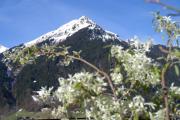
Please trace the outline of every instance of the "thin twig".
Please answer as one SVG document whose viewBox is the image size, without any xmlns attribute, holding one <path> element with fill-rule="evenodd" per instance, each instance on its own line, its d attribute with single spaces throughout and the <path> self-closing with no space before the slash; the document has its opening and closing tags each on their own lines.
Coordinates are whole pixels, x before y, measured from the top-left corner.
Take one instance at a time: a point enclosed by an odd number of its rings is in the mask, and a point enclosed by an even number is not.
<svg viewBox="0 0 180 120">
<path fill-rule="evenodd" d="M 65 55 L 60 53 L 56 54 L 56 53 L 52 52 L 45 52 L 46 56 L 47 54 L 49 55 L 53 55 L 57 54 L 55 55 L 57 56 L 68 57 L 72 59 L 74 59 L 80 61 L 84 63 L 95 70 L 100 74 L 104 76 L 106 78 L 109 85 L 111 89 L 115 99 L 117 99 L 116 93 L 115 92 L 115 88 L 111 79 L 109 75 L 105 72 L 101 70 L 94 65 L 87 61 L 79 57 L 77 57 L 70 55 Z"/>
<path fill-rule="evenodd" d="M 165 49 L 161 46 L 159 46 L 159 48 L 161 51 L 162 52 L 168 54 L 169 54 L 169 51 Z"/>
<path fill-rule="evenodd" d="M 146 2 L 153 3 L 161 6 L 167 9 L 177 12 L 177 16 L 179 12 L 180 14 L 180 9 L 170 5 L 164 3 L 159 0 L 146 0 Z"/>
<path fill-rule="evenodd" d="M 180 13 L 180 9 L 166 4 L 162 2 L 158 2 L 160 3 L 156 3 L 166 8 L 167 9 L 174 11 L 178 13 Z"/>
<path fill-rule="evenodd" d="M 101 70 L 94 65 L 87 61 L 81 58 L 73 56 L 69 56 L 69 54 L 67 57 L 77 60 L 78 60 L 84 63 L 97 71 L 98 73 L 102 75 L 106 78 L 111 89 L 115 98 L 116 100 L 117 98 L 117 97 L 115 93 L 115 88 L 113 84 L 111 79 L 107 73 Z"/>
</svg>

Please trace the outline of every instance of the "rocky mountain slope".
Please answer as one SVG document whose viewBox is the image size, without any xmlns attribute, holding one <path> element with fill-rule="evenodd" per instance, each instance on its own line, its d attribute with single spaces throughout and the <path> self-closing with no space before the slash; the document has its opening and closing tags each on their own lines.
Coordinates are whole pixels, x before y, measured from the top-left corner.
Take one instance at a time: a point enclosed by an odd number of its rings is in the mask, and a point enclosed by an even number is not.
<svg viewBox="0 0 180 120">
<path fill-rule="evenodd" d="M 52 87 L 50 86 L 58 87 L 58 77 L 67 77 L 68 74 L 72 74 L 83 70 L 92 71 L 92 69 L 78 61 L 75 61 L 67 67 L 59 65 L 59 59 L 58 57 L 53 60 L 51 60 L 44 56 L 41 56 L 36 59 L 35 62 L 23 65 L 18 65 L 13 63 L 11 58 L 10 60 L 9 55 L 14 56 L 14 60 L 19 52 L 27 48 L 32 48 L 30 47 L 36 46 L 40 48 L 45 45 L 52 46 L 71 46 L 70 51 L 77 51 L 82 50 L 81 57 L 87 60 L 101 69 L 107 72 L 111 67 L 111 59 L 109 59 L 109 52 L 110 48 L 106 46 L 117 44 L 121 45 L 125 48 L 128 48 L 129 44 L 126 42 L 119 39 L 118 35 L 111 32 L 105 30 L 98 25 L 87 17 L 83 16 L 83 17 L 72 21 L 62 26 L 56 30 L 50 32 L 41 36 L 36 39 L 29 42 L 14 47 L 0 54 L 0 67 L 3 69 L 0 69 L 0 89 L 0 98 L 2 102 L 1 106 L 0 114 L 2 114 L 5 109 L 10 109 L 17 108 L 15 109 L 23 108 L 29 110 L 38 110 L 36 103 L 34 103 L 31 96 L 38 90 L 43 86 Z M 165 55 L 158 51 L 158 45 L 153 46 L 149 54 L 148 55 L 155 59 L 160 56 Z M 173 80 L 179 80 L 180 84 L 180 79 L 177 77 L 173 78 Z M 171 71 L 170 76 L 175 72 Z"/>
</svg>

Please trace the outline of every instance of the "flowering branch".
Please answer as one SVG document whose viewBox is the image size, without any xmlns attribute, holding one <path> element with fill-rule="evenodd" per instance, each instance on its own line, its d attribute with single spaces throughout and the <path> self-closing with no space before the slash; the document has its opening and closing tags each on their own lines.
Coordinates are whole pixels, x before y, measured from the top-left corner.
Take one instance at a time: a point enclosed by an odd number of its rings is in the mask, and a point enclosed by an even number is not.
<svg viewBox="0 0 180 120">
<path fill-rule="evenodd" d="M 100 74 L 104 76 L 106 78 L 111 89 L 115 98 L 116 100 L 117 98 L 117 97 L 115 93 L 115 89 L 111 79 L 109 75 L 105 72 L 101 70 L 94 65 L 83 59 L 78 57 L 73 56 L 69 56 L 69 54 L 67 57 L 80 61 L 84 63 L 89 66 L 95 70 Z"/>
<path fill-rule="evenodd" d="M 161 84 L 163 92 L 163 97 L 165 108 L 166 113 L 165 116 L 166 116 L 165 118 L 166 120 L 170 120 L 170 114 L 169 103 L 170 99 L 168 97 L 170 94 L 168 88 L 167 84 L 166 86 L 167 79 L 166 81 L 165 75 L 170 68 L 175 64 L 180 62 L 174 59 L 178 58 L 179 52 L 175 50 L 172 49 L 174 49 L 173 46 L 174 41 L 176 40 L 178 44 L 179 39 L 180 29 L 179 24 L 176 22 L 171 20 L 170 15 L 169 17 L 165 16 L 160 16 L 158 12 L 156 15 L 155 13 L 155 21 L 154 21 L 157 33 L 158 32 L 164 32 L 166 33 L 168 38 L 166 46 L 169 48 L 167 50 L 161 47 L 159 47 L 160 51 L 166 54 L 166 55 L 165 59 L 166 63 L 163 67 L 161 71 Z M 177 75 L 179 74 L 179 70 L 177 66 L 174 66 L 176 71 Z M 162 3 L 159 1 L 160 2 L 155 2 L 163 5 L 163 3 Z M 176 11 L 180 13 L 180 10 L 176 10 Z M 172 8 L 171 7 L 167 7 L 170 9 Z M 173 10 L 175 10 L 176 9 L 171 9 Z"/>
<path fill-rule="evenodd" d="M 67 49 L 64 49 L 64 51 L 58 53 L 52 52 L 51 51 L 47 52 L 40 51 L 41 55 L 43 54 L 45 55 L 52 56 L 50 55 L 61 56 L 66 58 L 70 58 L 70 60 L 74 60 L 72 59 L 80 61 L 84 63 L 90 67 L 97 71 L 97 73 L 98 73 L 106 78 L 109 85 L 112 91 L 114 98 L 117 99 L 117 97 L 115 93 L 115 88 L 111 79 L 109 75 L 105 72 L 101 70 L 97 67 L 89 62 L 79 57 L 81 56 L 76 52 L 75 51 L 76 55 L 69 55 Z"/>
</svg>

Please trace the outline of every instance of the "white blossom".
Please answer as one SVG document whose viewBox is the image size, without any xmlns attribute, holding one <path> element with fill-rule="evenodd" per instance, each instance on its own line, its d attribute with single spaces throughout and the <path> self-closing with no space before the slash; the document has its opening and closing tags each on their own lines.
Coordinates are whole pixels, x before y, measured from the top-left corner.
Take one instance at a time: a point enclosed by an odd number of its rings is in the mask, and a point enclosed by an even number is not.
<svg viewBox="0 0 180 120">
<path fill-rule="evenodd" d="M 170 92 L 172 92 L 177 95 L 180 95 L 180 87 L 176 86 L 175 87 L 173 82 L 170 87 Z"/>
<path fill-rule="evenodd" d="M 163 16 L 163 20 L 165 20 L 167 22 L 171 22 L 172 21 L 171 16 Z"/>
</svg>

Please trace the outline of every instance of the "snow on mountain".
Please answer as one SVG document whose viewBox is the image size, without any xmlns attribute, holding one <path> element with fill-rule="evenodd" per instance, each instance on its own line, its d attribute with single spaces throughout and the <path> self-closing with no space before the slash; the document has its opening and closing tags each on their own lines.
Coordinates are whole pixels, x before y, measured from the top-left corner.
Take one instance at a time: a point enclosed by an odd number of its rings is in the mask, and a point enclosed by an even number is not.
<svg viewBox="0 0 180 120">
<path fill-rule="evenodd" d="M 48 33 L 41 36 L 34 40 L 24 44 L 26 47 L 30 47 L 31 46 L 42 42 L 48 39 L 50 39 L 53 41 L 51 42 L 57 43 L 61 42 L 65 40 L 66 40 L 66 38 L 72 35 L 80 30 L 84 28 L 93 29 L 91 30 L 96 29 L 98 29 L 102 31 L 100 36 L 99 34 L 98 37 L 101 37 L 103 40 L 104 41 L 108 39 L 119 39 L 117 35 L 111 32 L 107 31 L 104 30 L 100 27 L 94 22 L 87 17 L 85 16 L 83 16 L 78 19 L 73 20 L 66 24 L 62 26 L 56 30 L 49 32 Z M 97 37 L 97 35 L 93 35 L 95 36 L 91 36 L 93 37 Z"/>
<path fill-rule="evenodd" d="M 0 53 L 1 53 L 7 50 L 9 48 L 3 47 L 5 46 L 0 45 Z"/>
</svg>

